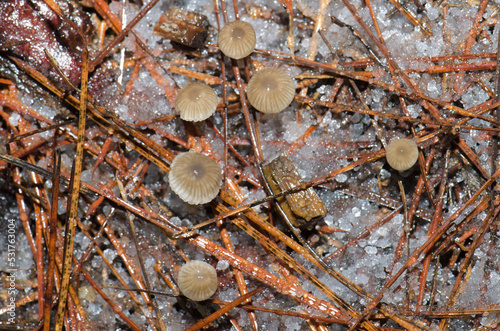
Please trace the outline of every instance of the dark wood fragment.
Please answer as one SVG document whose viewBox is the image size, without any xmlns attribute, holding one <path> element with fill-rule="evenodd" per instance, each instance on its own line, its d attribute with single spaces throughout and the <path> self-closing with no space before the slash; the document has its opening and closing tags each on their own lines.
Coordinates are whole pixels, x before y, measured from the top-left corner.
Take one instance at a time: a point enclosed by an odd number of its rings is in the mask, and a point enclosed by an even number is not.
<svg viewBox="0 0 500 331">
<path fill-rule="evenodd" d="M 325 215 L 327 211 L 322 201 L 312 187 L 305 190 L 294 193 L 278 198 L 278 202 L 288 218 L 295 227 L 302 227 L 314 220 Z M 291 189 L 304 183 L 292 161 L 286 155 L 282 155 L 263 167 L 264 175 L 273 193 L 276 194 Z"/>
<path fill-rule="evenodd" d="M 155 25 L 154 30 L 155 35 L 189 47 L 198 49 L 203 47 L 206 38 L 208 34 L 209 23 L 207 17 L 204 15 L 182 9 L 174 6 L 171 11 L 164 14 L 159 18 L 159 22 Z"/>
</svg>

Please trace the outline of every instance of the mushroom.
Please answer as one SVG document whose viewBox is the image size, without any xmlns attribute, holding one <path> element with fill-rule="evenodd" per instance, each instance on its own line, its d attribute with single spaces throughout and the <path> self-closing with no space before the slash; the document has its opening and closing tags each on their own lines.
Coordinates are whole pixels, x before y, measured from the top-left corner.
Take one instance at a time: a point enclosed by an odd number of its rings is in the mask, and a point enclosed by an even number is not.
<svg viewBox="0 0 500 331">
<path fill-rule="evenodd" d="M 255 48 L 256 38 L 255 30 L 251 24 L 240 20 L 237 20 L 226 24 L 219 32 L 218 41 L 220 50 L 227 56 L 234 59 L 241 59 L 251 54 Z"/>
<path fill-rule="evenodd" d="M 218 284 L 216 269 L 206 262 L 197 260 L 193 260 L 188 262 L 181 267 L 178 274 L 178 286 L 183 295 L 194 301 L 202 301 L 208 299 L 216 292 Z"/>
<path fill-rule="evenodd" d="M 295 95 L 295 85 L 293 80 L 284 70 L 276 68 L 264 68 L 253 75 L 250 80 L 247 87 L 247 96 L 249 101 L 252 106 L 261 112 L 266 113 L 278 113 L 288 107 L 293 100 Z"/>
<path fill-rule="evenodd" d="M 405 171 L 411 168 L 416 162 L 418 158 L 418 146 L 413 140 L 409 139 L 393 139 L 389 144 L 386 149 L 386 157 L 387 161 L 392 168 L 399 171 Z"/>
<path fill-rule="evenodd" d="M 199 82 L 193 82 L 182 88 L 178 93 L 175 99 L 175 107 L 180 113 L 181 119 L 195 122 L 204 120 L 210 117 L 216 110 L 218 103 L 218 98 L 214 90 L 207 84 Z"/>
<path fill-rule="evenodd" d="M 218 194 L 222 181 L 221 169 L 217 162 L 207 156 L 193 151 L 189 151 L 176 156 L 171 165 L 171 170 L 169 174 L 169 183 L 172 190 L 184 201 L 193 205 L 207 203 L 214 199 Z"/>
</svg>

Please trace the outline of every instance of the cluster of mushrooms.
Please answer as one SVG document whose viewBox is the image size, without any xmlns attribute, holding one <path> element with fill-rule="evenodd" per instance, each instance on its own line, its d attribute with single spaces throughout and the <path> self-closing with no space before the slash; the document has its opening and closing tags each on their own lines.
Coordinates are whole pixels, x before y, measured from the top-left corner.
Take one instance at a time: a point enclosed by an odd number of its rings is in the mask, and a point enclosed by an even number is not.
<svg viewBox="0 0 500 331">
<path fill-rule="evenodd" d="M 172 163 L 169 178 L 170 187 L 182 200 L 190 204 L 201 204 L 208 203 L 216 197 L 220 189 L 222 182 L 221 169 L 217 162 L 209 157 L 194 151 L 188 151 L 177 156 Z M 279 113 L 292 103 L 295 93 L 295 84 L 293 79 L 282 69 L 271 67 L 260 70 L 252 76 L 247 86 L 247 97 L 249 102 L 254 108 L 263 113 Z M 175 102 L 175 107 L 180 114 L 181 119 L 188 121 L 202 121 L 210 117 L 216 110 L 219 99 L 216 93 L 209 85 L 199 82 L 193 82 L 188 84 L 178 92 Z M 201 261 L 192 261 L 185 264 L 180 270 L 178 276 L 178 284 L 181 291 L 187 298 L 196 301 L 202 301 L 211 297 L 217 289 L 217 272 L 211 265 Z M 220 31 L 218 41 L 220 50 L 227 56 L 234 59 L 243 59 L 253 52 L 256 41 L 256 36 L 253 26 L 249 23 L 237 20 L 226 24 Z M 386 148 L 386 159 L 390 166 L 397 171 L 406 171 L 413 167 L 418 158 L 418 146 L 412 139 L 393 139 Z"/>
<path fill-rule="evenodd" d="M 169 175 L 170 187 L 182 200 L 190 204 L 203 204 L 209 202 L 217 196 L 222 182 L 220 166 L 213 160 L 207 156 L 193 151 L 189 151 L 178 155 L 173 161 Z M 261 69 L 251 77 L 247 87 L 247 98 L 253 107 L 263 113 L 278 113 L 287 108 L 294 99 L 295 91 L 295 82 L 284 70 L 272 67 Z M 183 87 L 178 93 L 175 100 L 175 108 L 180 114 L 182 120 L 195 122 L 207 119 L 216 111 L 219 99 L 216 93 L 209 85 L 199 82 L 192 82 Z M 227 56 L 234 59 L 243 59 L 253 52 L 256 41 L 256 36 L 253 26 L 249 23 L 242 21 L 234 21 L 224 25 L 219 34 L 219 48 Z"/>
</svg>

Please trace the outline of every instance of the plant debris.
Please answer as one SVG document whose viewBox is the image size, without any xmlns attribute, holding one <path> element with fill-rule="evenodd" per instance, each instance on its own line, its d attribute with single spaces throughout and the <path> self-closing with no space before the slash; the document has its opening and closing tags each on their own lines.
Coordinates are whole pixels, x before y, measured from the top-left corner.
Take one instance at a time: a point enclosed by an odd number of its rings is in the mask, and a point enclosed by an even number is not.
<svg viewBox="0 0 500 331">
<path fill-rule="evenodd" d="M 499 182 L 500 80 L 498 60 L 498 4 L 494 2 L 347 0 L 298 0 L 221 2 L 186 0 L 177 9 L 172 1 L 93 1 L 11 0 L 0 2 L 0 207 L 3 211 L 0 224 L 0 278 L 4 285 L 0 294 L 0 328 L 38 328 L 46 330 L 175 330 L 208 328 L 222 330 L 497 330 L 500 326 Z M 175 156 L 192 150 L 209 158 L 224 171 L 220 193 L 208 203 L 190 206 L 172 191 L 168 177 Z M 268 68 L 278 68 L 294 79 L 293 101 L 278 114 L 265 114 L 254 109 L 245 96 L 249 80 L 258 70 Z M 216 268 L 218 284 L 215 294 L 201 305 L 182 296 L 177 285 L 179 269 L 190 260 L 203 261 Z M 181 87 L 193 82 L 208 84 L 216 92 L 217 109 L 211 117 L 198 122 L 183 121 L 173 103 Z M 219 51 L 217 33 L 228 21 L 244 20 L 255 29 L 256 47 L 245 59 L 231 60 Z M 385 158 L 387 143 L 395 139 L 412 139 L 418 146 L 418 161 L 410 170 L 400 173 L 390 168 Z M 285 220 L 302 219 L 310 226 L 282 224 L 278 206 L 290 209 Z"/>
</svg>

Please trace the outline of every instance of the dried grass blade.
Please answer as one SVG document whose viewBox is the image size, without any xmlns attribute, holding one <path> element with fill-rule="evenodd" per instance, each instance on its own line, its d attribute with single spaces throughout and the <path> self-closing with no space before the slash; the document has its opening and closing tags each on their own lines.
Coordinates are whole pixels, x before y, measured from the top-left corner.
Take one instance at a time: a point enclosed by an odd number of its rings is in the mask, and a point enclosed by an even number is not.
<svg viewBox="0 0 500 331">
<path fill-rule="evenodd" d="M 55 270 L 56 248 L 57 213 L 58 208 L 59 188 L 60 181 L 61 153 L 57 148 L 55 151 L 55 156 L 53 176 L 53 186 L 51 208 L 50 224 L 48 229 L 49 233 L 48 248 L 47 246 L 49 260 L 46 275 L 47 275 L 46 284 L 44 308 L 44 320 L 43 331 L 49 331 L 51 318 L 50 318 L 52 307 L 52 296 Z M 54 134 L 54 141 L 56 140 L 57 134 Z"/>
<path fill-rule="evenodd" d="M 86 41 L 82 51 L 82 62 L 81 89 L 79 110 L 78 133 L 78 138 L 76 150 L 76 157 L 74 165 L 70 191 L 71 195 L 69 205 L 69 211 L 67 223 L 67 228 L 65 242 L 65 250 L 63 264 L 61 287 L 59 302 L 56 317 L 56 321 L 55 330 L 58 331 L 62 330 L 70 280 L 75 234 L 75 229 L 77 224 L 78 212 L 78 204 L 80 196 L 81 175 L 83 164 L 83 158 L 86 120 L 87 106 L 88 63 L 88 51 Z"/>
</svg>

